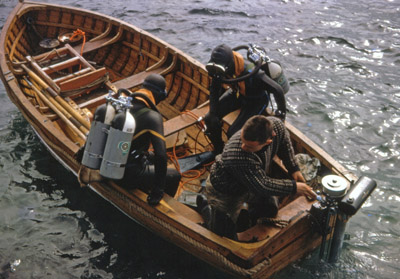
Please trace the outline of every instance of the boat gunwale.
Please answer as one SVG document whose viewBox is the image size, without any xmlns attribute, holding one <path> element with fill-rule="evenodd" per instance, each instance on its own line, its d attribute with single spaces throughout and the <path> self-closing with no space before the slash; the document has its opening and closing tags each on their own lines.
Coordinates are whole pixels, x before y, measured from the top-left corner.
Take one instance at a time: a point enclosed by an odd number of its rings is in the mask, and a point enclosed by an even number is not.
<svg viewBox="0 0 400 279">
<path fill-rule="evenodd" d="M 27 98 L 18 85 L 16 75 L 12 80 L 5 76 L 12 72 L 5 60 L 5 45 L 7 38 L 6 36 L 9 29 L 17 20 L 15 16 L 9 17 L 3 27 L 0 38 L 0 55 L 1 77 L 6 87 L 7 94 L 22 113 L 24 117 L 43 140 L 46 143 L 51 142 L 56 145 L 66 147 L 62 150 L 69 150 L 72 152 L 60 156 L 66 163 L 76 175 L 79 164 L 72 156 L 79 148 L 71 142 L 69 138 L 59 132 L 58 130 L 47 117 L 39 112 L 36 108 Z M 254 243 L 247 243 L 234 241 L 229 239 L 220 237 L 188 219 L 178 214 L 182 220 L 178 221 L 179 218 L 173 218 L 158 209 L 148 206 L 143 198 L 126 191 L 127 195 L 131 202 L 135 203 L 133 197 L 141 201 L 143 207 L 157 216 L 165 218 L 169 218 L 169 223 L 175 223 L 175 227 L 179 227 L 196 234 L 199 239 L 204 239 L 215 244 L 217 250 L 223 250 L 226 257 L 236 257 L 245 259 L 249 265 L 255 258 L 260 249 L 264 248 L 270 243 L 272 239 L 279 237 L 279 233 L 269 239 L 265 239 Z M 127 26 L 133 30 L 142 34 L 153 40 L 158 44 L 167 46 L 169 51 L 176 53 L 182 61 L 193 65 L 206 72 L 204 65 L 166 42 L 135 26 L 117 19 L 110 17 L 113 21 Z M 23 5 L 28 5 L 26 9 L 36 8 L 40 5 L 55 7 L 62 9 L 65 8 L 83 12 L 77 9 L 59 5 L 27 1 L 18 4 L 11 14 L 22 15 L 25 10 Z M 306 149 L 309 151 L 314 151 L 322 158 L 321 154 L 316 151 L 323 150 L 295 128 L 288 124 L 288 128 L 293 138 L 293 135 L 304 142 L 304 138 L 308 140 Z M 326 163 L 330 166 L 347 179 L 355 179 L 355 177 L 349 178 L 343 173 L 344 167 L 342 166 L 326 153 L 327 157 Z M 100 16 L 104 16 L 98 13 L 85 10 L 83 11 L 88 15 L 94 14 Z M 302 219 L 308 213 L 303 213 L 306 214 L 292 220 L 295 222 Z M 57 144 L 53 143 L 51 138 L 58 138 Z M 55 154 L 60 155 L 59 151 L 51 149 L 50 145 L 49 147 Z M 125 190 L 118 186 L 118 190 L 123 194 Z M 285 229 L 281 230 L 281 233 L 289 230 L 290 226 Z M 252 256 L 247 255 L 249 251 L 253 251 Z M 114 205 L 118 208 L 123 212 L 118 205 Z M 164 235 L 158 232 L 158 235 L 162 236 Z M 8 72 L 3 70 L 8 68 Z M 233 246 L 237 247 L 232 250 Z"/>
</svg>

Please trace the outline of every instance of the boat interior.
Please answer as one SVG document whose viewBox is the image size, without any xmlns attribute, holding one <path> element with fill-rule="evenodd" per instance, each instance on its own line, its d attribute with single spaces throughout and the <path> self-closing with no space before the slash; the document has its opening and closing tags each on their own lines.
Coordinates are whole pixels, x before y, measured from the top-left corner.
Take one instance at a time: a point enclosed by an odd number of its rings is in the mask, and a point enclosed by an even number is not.
<svg viewBox="0 0 400 279">
<path fill-rule="evenodd" d="M 104 97 L 110 93 L 115 95 L 118 89 L 123 88 L 134 91 L 140 87 L 145 77 L 154 72 L 162 75 L 166 78 L 168 98 L 157 106 L 165 120 L 164 127 L 171 167 L 180 168 L 179 162 L 182 158 L 212 150 L 212 146 L 204 133 L 204 124 L 201 117 L 208 111 L 208 89 L 210 80 L 206 71 L 202 65 L 173 47 L 154 38 L 144 31 L 97 15 L 89 17 L 77 10 L 73 11 L 60 9 L 46 10 L 39 5 L 32 4 L 30 8 L 21 11 L 8 34 L 6 41 L 6 48 L 10 66 L 16 75 L 26 75 L 27 71 L 20 67 L 24 65 L 42 80 L 49 87 L 70 104 L 89 124 L 96 108 L 106 101 Z M 195 199 L 204 187 L 204 183 L 212 162 L 182 173 L 182 181 L 178 192 L 175 197 L 167 197 L 166 202 L 181 210 L 181 214 L 192 221 L 201 224 L 202 220 L 195 207 Z M 34 88 L 45 89 L 43 85 L 27 75 L 28 79 L 21 79 L 20 86 L 30 102 L 77 146 L 76 150 L 84 145 L 86 139 L 73 129 L 45 102 Z M 281 207 L 277 218 L 290 221 L 309 209 L 312 202 L 302 197 L 291 197 L 281 200 Z M 244 242 L 256 242 L 269 240 L 283 228 L 272 225 L 259 224 L 239 234 L 238 240 Z M 296 136 L 291 135 L 296 153 L 313 153 L 312 149 Z M 276 157 L 273 172 L 276 177 L 287 177 L 287 171 Z M 237 110 L 224 118 L 223 130 L 226 131 L 237 115 Z M 331 169 L 322 162 L 319 176 L 331 173 Z M 82 133 L 89 129 L 84 127 Z"/>
</svg>

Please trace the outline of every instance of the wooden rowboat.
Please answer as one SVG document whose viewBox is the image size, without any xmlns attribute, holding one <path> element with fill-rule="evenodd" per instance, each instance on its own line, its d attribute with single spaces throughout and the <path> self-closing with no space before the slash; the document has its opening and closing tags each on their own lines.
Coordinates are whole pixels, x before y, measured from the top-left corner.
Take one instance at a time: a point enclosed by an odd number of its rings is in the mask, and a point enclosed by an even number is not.
<svg viewBox="0 0 400 279">
<path fill-rule="evenodd" d="M 76 175 L 81 165 L 74 156 L 84 144 L 90 125 L 90 117 L 98 106 L 105 102 L 105 97 L 110 91 L 115 92 L 121 87 L 133 91 L 140 86 L 146 76 L 152 73 L 158 73 L 164 76 L 167 82 L 168 98 L 157 106 L 165 119 L 164 129 L 171 142 L 168 146 L 198 152 L 210 150 L 210 145 L 199 127 L 198 118 L 206 114 L 210 79 L 203 65 L 176 48 L 144 31 L 120 20 L 97 13 L 74 8 L 35 2 L 20 1 L 11 13 L 2 30 L 0 41 L 0 55 L 1 77 L 10 98 L 19 109 L 48 150 L 68 169 Z M 282 228 L 271 225 L 259 224 L 239 234 L 237 241 L 216 235 L 202 226 L 203 219 L 195 209 L 185 204 L 183 195 L 191 192 L 196 193 L 202 189 L 201 180 L 207 176 L 207 168 L 196 177 L 183 176 L 181 188 L 175 197 L 166 196 L 157 207 L 151 207 L 146 202 L 147 194 L 137 189 L 128 191 L 112 181 L 89 184 L 90 188 L 130 217 L 152 231 L 201 259 L 236 277 L 266 278 L 318 247 L 323 240 L 309 214 L 313 203 L 302 197 L 287 199 L 282 205 L 277 218 L 288 221 L 288 225 Z M 318 175 L 336 174 L 350 182 L 358 179 L 294 127 L 287 122 L 296 153 L 305 153 L 320 160 L 322 166 Z M 235 117 L 233 112 L 224 119 L 225 131 Z M 285 171 L 277 162 L 276 169 L 285 176 Z"/>
</svg>

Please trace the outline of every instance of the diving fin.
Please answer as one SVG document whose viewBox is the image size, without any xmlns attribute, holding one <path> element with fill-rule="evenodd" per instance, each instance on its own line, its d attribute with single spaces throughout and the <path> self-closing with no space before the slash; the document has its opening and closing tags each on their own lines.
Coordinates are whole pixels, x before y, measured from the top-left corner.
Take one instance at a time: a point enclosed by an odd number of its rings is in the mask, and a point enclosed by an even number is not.
<svg viewBox="0 0 400 279">
<path fill-rule="evenodd" d="M 215 157 L 214 153 L 210 151 L 205 152 L 188 156 L 178 159 L 178 161 L 180 168 L 181 173 L 183 173 L 189 170 L 195 169 L 199 167 L 204 164 L 206 164 L 212 161 Z"/>
</svg>

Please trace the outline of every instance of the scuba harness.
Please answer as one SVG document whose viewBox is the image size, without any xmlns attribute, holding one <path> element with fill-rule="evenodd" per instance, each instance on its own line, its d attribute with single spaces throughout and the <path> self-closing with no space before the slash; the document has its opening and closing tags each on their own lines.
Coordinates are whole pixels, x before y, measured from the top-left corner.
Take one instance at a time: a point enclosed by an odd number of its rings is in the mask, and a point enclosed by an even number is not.
<svg viewBox="0 0 400 279">
<path fill-rule="evenodd" d="M 112 98 L 112 91 L 106 98 L 106 103 L 97 108 L 95 114 L 95 118 L 90 129 L 85 146 L 82 164 L 83 165 L 92 169 L 100 169 L 100 174 L 104 177 L 112 179 L 122 179 L 124 175 L 125 169 L 131 146 L 131 142 L 147 131 L 165 140 L 163 136 L 154 131 L 145 129 L 135 135 L 136 123 L 135 118 L 150 109 L 159 112 L 152 100 L 147 94 L 138 92 L 132 93 L 126 89 L 118 89 L 117 98 Z M 129 111 L 133 106 L 131 101 L 135 98 L 144 102 L 146 106 L 133 114 Z M 122 97 L 121 93 L 129 94 L 129 97 Z"/>
<path fill-rule="evenodd" d="M 289 84 L 284 73 L 282 68 L 279 62 L 272 60 L 268 57 L 264 48 L 255 44 L 250 43 L 249 45 L 241 45 L 231 49 L 234 53 L 240 50 L 247 50 L 247 57 L 250 62 L 254 65 L 254 68 L 246 67 L 241 75 L 230 79 L 225 77 L 227 68 L 214 62 L 207 63 L 206 68 L 210 76 L 215 77 L 219 77 L 224 84 L 238 83 L 246 80 L 258 73 L 259 70 L 261 69 L 276 82 L 281 86 L 285 94 L 289 91 Z"/>
<path fill-rule="evenodd" d="M 269 58 L 266 53 L 265 49 L 255 44 L 251 44 L 247 45 L 240 45 L 231 49 L 225 45 L 220 45 L 213 50 L 210 61 L 206 64 L 206 68 L 210 76 L 220 80 L 223 88 L 233 91 L 237 100 L 241 95 L 248 99 L 253 99 L 266 98 L 265 106 L 257 113 L 261 114 L 266 108 L 271 99 L 269 90 L 263 89 L 263 93 L 257 94 L 257 96 L 253 96 L 246 94 L 246 86 L 251 85 L 253 77 L 258 73 L 260 69 L 264 71 L 266 77 L 270 78 L 282 88 L 283 94 L 286 94 L 289 90 L 289 85 L 280 63 Z M 273 111 L 274 115 L 276 116 L 285 118 L 286 112 L 279 109 Z M 251 63 L 244 64 L 244 60 L 242 56 L 238 51 L 245 50 L 247 51 L 247 58 Z M 252 88 L 256 90 L 261 90 L 261 88 Z M 233 75 L 233 79 L 229 77 Z M 263 82 L 268 83 L 268 81 Z"/>
</svg>

